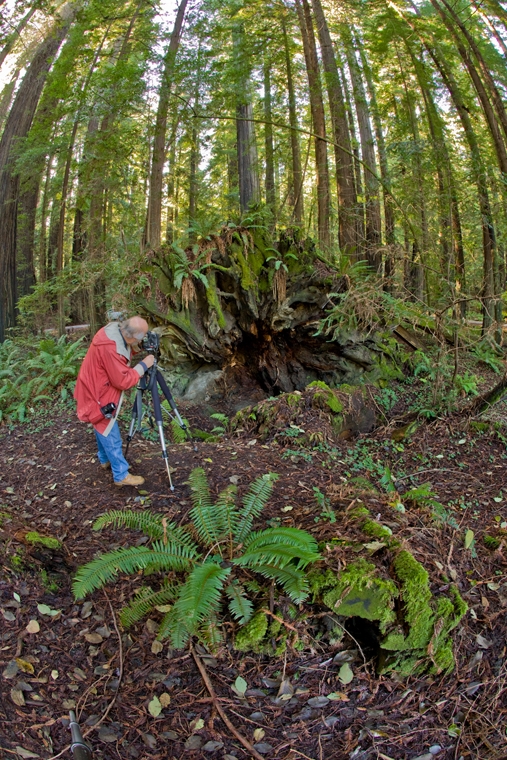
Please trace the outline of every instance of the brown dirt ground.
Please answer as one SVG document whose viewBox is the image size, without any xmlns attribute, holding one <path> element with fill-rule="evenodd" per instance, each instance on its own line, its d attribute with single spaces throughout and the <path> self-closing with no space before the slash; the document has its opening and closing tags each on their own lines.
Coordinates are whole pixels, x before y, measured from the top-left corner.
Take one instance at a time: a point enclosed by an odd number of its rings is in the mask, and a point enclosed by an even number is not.
<svg viewBox="0 0 507 760">
<path fill-rule="evenodd" d="M 186 478 L 193 467 L 204 466 L 215 494 L 237 475 L 240 492 L 259 474 L 275 470 L 280 476 L 262 519 L 308 529 L 322 542 L 349 530 L 345 511 L 351 500 L 350 477 L 361 474 L 379 483 L 371 462 L 388 463 L 400 491 L 428 480 L 454 520 L 438 524 L 424 508 L 413 508 L 403 515 L 390 509 L 386 495 L 361 494 L 372 514 L 391 524 L 429 571 L 433 592 L 444 592 L 452 578 L 471 609 L 455 632 L 456 670 L 450 675 L 405 678 L 379 675 L 348 634 L 334 648 L 318 639 L 318 620 L 289 623 L 303 635 L 315 636 L 303 653 L 289 647 L 284 658 L 237 654 L 229 644 L 204 660 L 220 706 L 244 738 L 272 747 L 263 756 L 274 760 L 429 759 L 431 747 L 439 760 L 467 758 L 507 759 L 507 561 L 501 523 L 507 519 L 507 461 L 505 444 L 492 432 L 476 433 L 458 420 L 422 425 L 410 439 L 393 446 L 386 428 L 360 440 L 339 442 L 332 453 L 324 447 L 313 451 L 311 462 L 289 452 L 287 444 L 226 438 L 217 443 L 199 443 L 197 453 L 187 444 L 170 445 L 169 453 L 176 489 L 170 492 L 158 444 L 136 438 L 130 451 L 133 471 L 146 477 L 144 504 L 134 489 L 117 489 L 96 460 L 93 434 L 75 420 L 72 410 L 55 410 L 51 427 L 34 424 L 0 429 L 0 546 L 3 554 L 0 581 L 0 748 L 0 757 L 69 757 L 68 709 L 74 709 L 97 758 L 126 760 L 252 758 L 224 724 L 189 651 L 153 650 L 153 621 L 120 632 L 115 613 L 132 591 L 132 581 L 122 580 L 76 605 L 69 589 L 73 570 L 96 554 L 132 538 L 113 530 L 94 533 L 90 525 L 104 510 L 146 506 L 182 522 L 191 506 Z M 27 528 L 62 539 L 64 552 L 33 551 L 23 543 Z M 355 650 L 352 681 L 345 686 L 336 679 L 341 664 L 332 660 L 338 652 Z M 338 518 L 335 524 L 320 518 L 312 487 L 329 494 Z M 147 710 L 153 695 L 169 694 L 171 700 L 156 719 Z M 276 699 L 280 675 L 300 690 L 288 701 Z M 209 409 L 184 409 L 191 424 L 205 425 Z M 230 687 L 240 673 L 250 687 L 245 699 L 237 698 Z M 501 546 L 494 552 L 483 546 L 483 533 L 501 536 Z M 318 708 L 307 700 L 337 691 L 341 697 Z M 464 534 L 473 529 L 476 548 L 464 548 Z M 40 603 L 60 612 L 52 617 L 37 610 Z M 26 632 L 30 619 L 39 622 L 39 632 Z M 15 565 L 18 555 L 24 555 L 25 570 Z M 17 657 L 22 670 L 8 665 Z"/>
</svg>

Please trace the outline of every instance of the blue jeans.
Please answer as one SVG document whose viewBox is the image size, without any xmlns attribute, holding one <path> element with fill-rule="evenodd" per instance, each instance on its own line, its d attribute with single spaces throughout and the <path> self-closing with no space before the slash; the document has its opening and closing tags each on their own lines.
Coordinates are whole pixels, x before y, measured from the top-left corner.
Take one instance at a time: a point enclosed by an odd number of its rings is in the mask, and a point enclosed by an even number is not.
<svg viewBox="0 0 507 760">
<path fill-rule="evenodd" d="M 122 448 L 122 442 L 119 427 L 117 422 L 115 422 L 108 436 L 104 436 L 95 429 L 95 433 L 98 449 L 98 459 L 101 464 L 111 463 L 112 474 L 115 482 L 120 482 L 128 475 L 129 469 L 128 463 L 123 455 Z"/>
</svg>

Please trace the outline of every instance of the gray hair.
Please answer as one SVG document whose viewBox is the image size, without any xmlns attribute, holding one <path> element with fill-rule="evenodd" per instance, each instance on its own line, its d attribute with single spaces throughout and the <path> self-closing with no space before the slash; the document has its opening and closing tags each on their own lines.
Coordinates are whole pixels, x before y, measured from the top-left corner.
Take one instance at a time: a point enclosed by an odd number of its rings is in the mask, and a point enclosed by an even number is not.
<svg viewBox="0 0 507 760">
<path fill-rule="evenodd" d="M 141 331 L 137 328 L 137 329 L 130 324 L 130 319 L 127 319 L 119 324 L 121 330 L 126 336 L 130 338 L 134 338 L 137 340 L 141 340 L 144 336 L 145 333 Z"/>
</svg>

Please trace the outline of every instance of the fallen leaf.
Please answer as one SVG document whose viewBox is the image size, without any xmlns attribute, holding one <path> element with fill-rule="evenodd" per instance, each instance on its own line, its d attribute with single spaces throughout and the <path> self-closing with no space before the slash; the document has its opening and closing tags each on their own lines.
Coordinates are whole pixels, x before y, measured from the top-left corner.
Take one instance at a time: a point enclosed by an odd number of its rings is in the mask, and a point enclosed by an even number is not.
<svg viewBox="0 0 507 760">
<path fill-rule="evenodd" d="M 166 692 L 165 692 L 160 695 L 159 700 L 163 708 L 167 707 L 170 704 L 171 700 L 171 696 Z"/>
<path fill-rule="evenodd" d="M 339 679 L 342 684 L 346 685 L 352 681 L 354 677 L 353 672 L 349 664 L 350 663 L 344 663 L 341 667 L 338 674 Z"/>
<path fill-rule="evenodd" d="M 18 593 L 14 592 L 13 594 L 13 598 L 19 603 L 21 602 L 21 599 Z"/>
<path fill-rule="evenodd" d="M 259 727 L 254 730 L 253 737 L 255 742 L 258 742 L 265 737 L 265 730 Z"/>
<path fill-rule="evenodd" d="M 11 699 L 16 705 L 21 707 L 25 705 L 25 701 L 22 689 L 15 688 L 11 688 L 10 695 Z"/>
<path fill-rule="evenodd" d="M 332 701 L 349 701 L 349 699 L 345 693 L 341 692 L 333 692 L 329 694 L 328 693 L 327 698 Z"/>
<path fill-rule="evenodd" d="M 474 541 L 475 534 L 473 533 L 475 532 L 470 529 L 469 528 L 466 532 L 464 540 L 464 545 L 465 549 L 469 549 L 473 543 Z"/>
<path fill-rule="evenodd" d="M 203 719 L 199 718 L 196 718 L 191 722 L 189 727 L 192 733 L 194 733 L 200 730 L 205 727 L 204 726 L 205 724 Z"/>
<path fill-rule="evenodd" d="M 492 646 L 492 642 L 488 640 L 484 637 L 482 635 L 478 634 L 476 637 L 476 641 L 478 645 L 481 649 L 487 649 L 491 647 Z"/>
<path fill-rule="evenodd" d="M 38 758 L 41 757 L 37 754 L 23 748 L 19 746 L 15 746 L 15 751 L 20 757 L 25 758 Z"/>
<path fill-rule="evenodd" d="M 89 643 L 94 644 L 98 644 L 102 642 L 103 641 L 103 637 L 99 634 L 95 632 L 91 632 L 93 633 L 88 633 L 84 635 L 85 640 Z"/>
<path fill-rule="evenodd" d="M 235 681 L 234 685 L 230 688 L 241 698 L 244 698 L 246 690 L 247 690 L 248 686 L 247 682 L 240 676 L 238 676 Z"/>
<path fill-rule="evenodd" d="M 62 701 L 62 706 L 67 710 L 75 709 L 76 705 L 76 704 L 75 700 L 71 699 L 67 699 Z"/>
<path fill-rule="evenodd" d="M 19 668 L 15 660 L 11 660 L 7 665 L 2 674 L 5 679 L 11 679 L 15 677 L 18 672 Z"/>
<path fill-rule="evenodd" d="M 8 610 L 1 609 L 2 613 L 2 614 L 5 620 L 9 622 L 13 622 L 16 618 L 15 614 Z"/>
<path fill-rule="evenodd" d="M 20 658 L 15 658 L 15 662 L 16 662 L 20 670 L 25 673 L 34 674 L 34 668 L 32 664 Z"/>
<path fill-rule="evenodd" d="M 152 643 L 151 648 L 151 652 L 154 654 L 158 654 L 162 652 L 164 648 L 164 646 L 160 641 L 156 640 L 155 639 Z"/>
<path fill-rule="evenodd" d="M 162 711 L 162 706 L 160 701 L 158 697 L 154 696 L 148 705 L 148 710 L 151 715 L 155 718 L 159 716 Z"/>
<path fill-rule="evenodd" d="M 39 633 L 40 629 L 40 625 L 37 620 L 33 619 L 32 620 L 31 619 L 26 627 L 26 631 L 31 634 Z"/>
<path fill-rule="evenodd" d="M 58 670 L 54 669 L 51 672 L 51 676 L 53 680 L 57 680 L 59 676 L 59 674 Z"/>
</svg>

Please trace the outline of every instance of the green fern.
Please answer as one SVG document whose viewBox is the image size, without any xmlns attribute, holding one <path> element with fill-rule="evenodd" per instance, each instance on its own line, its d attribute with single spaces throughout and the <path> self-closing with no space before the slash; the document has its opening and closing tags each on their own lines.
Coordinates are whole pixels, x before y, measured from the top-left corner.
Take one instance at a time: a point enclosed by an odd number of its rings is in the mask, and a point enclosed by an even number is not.
<svg viewBox="0 0 507 760">
<path fill-rule="evenodd" d="M 254 519 L 259 516 L 270 497 L 272 492 L 273 484 L 279 476 L 275 473 L 269 473 L 257 478 L 252 485 L 243 499 L 243 508 L 240 512 L 238 522 L 234 533 L 234 537 L 237 542 L 243 542 L 252 529 Z"/>
<path fill-rule="evenodd" d="M 229 609 L 234 618 L 237 620 L 240 625 L 246 624 L 252 617 L 254 608 L 252 602 L 245 596 L 245 592 L 243 587 L 236 583 L 232 583 L 226 587 L 226 595 L 230 598 Z"/>
<path fill-rule="evenodd" d="M 196 552 L 189 547 L 171 543 L 164 544 L 159 541 L 154 543 L 152 547 L 139 546 L 139 547 L 120 548 L 102 555 L 88 563 L 77 571 L 73 585 L 73 592 L 76 599 L 81 599 L 94 590 L 102 587 L 108 582 L 114 579 L 119 573 L 132 574 L 147 568 L 164 570 L 169 569 L 179 571 L 190 570 Z"/>
<path fill-rule="evenodd" d="M 193 507 L 190 513 L 198 535 L 203 544 L 208 547 L 215 546 L 220 540 L 222 531 L 215 512 L 215 507 L 212 501 L 205 472 L 203 468 L 196 468 L 190 474 L 188 482 L 191 490 L 191 499 Z"/>
<path fill-rule="evenodd" d="M 154 591 L 148 587 L 144 587 L 139 590 L 135 598 L 120 613 L 120 621 L 125 628 L 130 627 L 150 613 L 155 607 L 164 605 L 176 598 L 178 590 L 177 585 L 165 583 L 160 590 Z"/>
<path fill-rule="evenodd" d="M 228 598 L 228 609 L 233 618 L 241 624 L 247 623 L 254 615 L 254 603 L 247 593 L 260 598 L 265 592 L 263 587 L 252 577 L 254 573 L 280 585 L 293 602 L 299 603 L 307 597 L 309 589 L 304 568 L 320 558 L 315 538 L 298 528 L 280 527 L 253 532 L 251 528 L 269 498 L 276 475 L 271 473 L 257 478 L 248 489 L 239 511 L 236 505 L 237 488 L 231 485 L 224 489 L 213 504 L 206 475 L 202 468 L 195 468 L 188 479 L 193 507 L 190 513 L 193 524 L 183 527 L 167 522 L 162 514 L 112 510 L 99 517 L 94 524 L 94 531 L 110 526 L 141 531 L 151 539 L 151 545 L 117 549 L 100 556 L 78 570 L 72 586 L 76 600 L 116 578 L 119 574 L 171 572 L 159 589 L 143 588 L 119 615 L 125 627 L 134 624 L 155 608 L 171 602 L 172 606 L 164 615 L 157 635 L 160 640 L 170 638 L 172 646 L 181 649 L 194 634 L 211 646 L 216 646 L 221 637 L 219 622 L 224 596 Z M 192 538 L 196 533 L 199 540 L 199 547 Z M 204 559 L 200 555 L 201 548 L 207 553 Z"/>
</svg>

